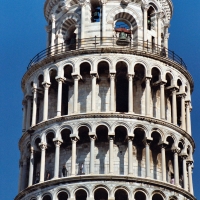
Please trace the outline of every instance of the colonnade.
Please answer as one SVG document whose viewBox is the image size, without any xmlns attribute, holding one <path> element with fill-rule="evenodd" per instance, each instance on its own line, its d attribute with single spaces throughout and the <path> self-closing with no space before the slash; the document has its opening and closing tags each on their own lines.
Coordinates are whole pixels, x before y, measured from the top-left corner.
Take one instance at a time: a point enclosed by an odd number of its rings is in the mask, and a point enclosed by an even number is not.
<svg viewBox="0 0 200 200">
<path fill-rule="evenodd" d="M 178 91 L 177 87 L 169 87 L 169 88 L 165 86 L 166 82 L 161 80 L 158 84 L 160 85 L 160 119 L 166 120 L 165 105 L 165 91 L 169 89 L 172 97 L 172 104 L 171 108 L 172 118 L 172 123 L 177 126 L 177 98 L 181 98 L 181 128 L 186 131 L 191 135 L 191 125 L 190 110 L 191 104 L 189 100 L 186 100 L 186 92 L 176 92 Z M 23 131 L 28 130 L 32 126 L 36 126 L 37 104 L 37 97 L 38 93 L 37 88 L 33 88 L 32 91 L 33 92 L 32 96 L 27 95 L 23 102 Z M 116 73 L 110 73 L 110 112 L 116 112 L 116 96 L 115 98 L 116 92 L 116 81 L 115 79 Z M 151 118 L 150 109 L 151 87 L 150 81 L 152 77 L 146 77 L 145 80 L 145 115 Z M 72 74 L 74 79 L 73 110 L 73 114 L 78 114 L 78 107 L 79 85 L 79 80 L 81 80 L 81 76 L 78 74 Z M 134 74 L 128 74 L 128 113 L 134 114 L 133 106 L 134 102 L 133 87 L 133 82 Z M 91 83 L 92 87 L 91 96 L 91 112 L 96 112 L 96 91 L 98 75 L 97 73 L 92 72 L 91 77 Z M 43 116 L 43 121 L 48 120 L 48 110 L 49 104 L 48 106 L 49 96 L 49 88 L 51 84 L 47 82 L 43 82 L 44 90 Z M 55 117 L 60 117 L 61 115 L 62 89 L 62 85 L 65 79 L 64 77 L 55 77 L 58 82 L 57 103 L 57 113 Z"/>
<path fill-rule="evenodd" d="M 186 153 L 180 152 L 179 148 L 172 147 L 171 151 L 173 152 L 174 162 L 173 168 L 174 172 L 174 185 L 180 188 L 179 166 L 180 162 L 178 160 L 180 155 L 182 159 L 183 179 L 183 188 L 187 191 L 189 187 L 189 192 L 193 194 L 192 175 L 192 166 L 193 162 L 190 159 Z M 115 133 L 108 133 L 109 143 L 109 175 L 117 175 L 114 171 L 114 141 Z M 78 137 L 74 134 L 70 135 L 72 144 L 71 149 L 71 177 L 76 176 L 76 153 Z M 143 142 L 145 146 L 145 171 L 146 169 L 145 176 L 147 178 L 151 178 L 150 167 L 151 166 L 150 161 L 150 146 L 152 139 L 148 138 L 144 138 Z M 53 141 L 55 145 L 55 153 L 54 174 L 53 179 L 59 178 L 59 173 L 60 147 L 62 143 L 62 139 L 54 138 Z M 138 176 L 133 173 L 133 142 L 134 136 L 128 136 L 127 139 L 128 145 L 127 143 L 128 149 L 128 176 Z M 95 159 L 94 150 L 95 146 L 96 134 L 92 132 L 89 133 L 90 141 L 90 159 L 89 174 L 91 175 L 95 174 L 94 167 L 95 163 Z M 166 151 L 167 143 L 163 142 L 158 144 L 161 150 L 161 168 L 162 174 L 161 179 L 163 182 L 167 182 L 166 177 Z M 47 146 L 48 145 L 44 142 L 39 143 L 41 151 L 40 171 L 40 175 L 39 184 L 45 181 L 44 177 L 45 171 L 45 157 Z M 28 186 L 31 186 L 33 184 L 34 164 L 34 150 L 32 146 L 30 153 L 30 158 L 29 177 Z M 21 181 L 21 188 L 24 189 L 25 187 L 25 182 L 26 176 L 23 174 L 26 173 L 27 166 L 27 162 L 25 160 L 21 166 L 20 164 L 20 174 L 23 175 Z"/>
</svg>

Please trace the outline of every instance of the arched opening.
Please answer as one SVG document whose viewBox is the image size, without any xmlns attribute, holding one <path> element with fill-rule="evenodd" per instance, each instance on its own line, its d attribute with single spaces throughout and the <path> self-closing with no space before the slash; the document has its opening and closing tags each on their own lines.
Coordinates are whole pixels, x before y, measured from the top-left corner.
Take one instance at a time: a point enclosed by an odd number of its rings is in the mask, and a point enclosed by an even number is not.
<svg viewBox="0 0 200 200">
<path fill-rule="evenodd" d="M 152 100 L 151 98 L 152 103 L 152 107 L 153 117 L 158 118 L 160 118 L 160 83 L 159 85 L 160 81 L 160 78 L 161 74 L 158 68 L 154 67 L 153 69 L 152 67 L 151 76 L 152 74 L 151 85 L 152 87 L 151 88 Z"/>
<path fill-rule="evenodd" d="M 102 188 L 98 188 L 100 189 L 95 190 L 94 197 L 95 200 L 108 200 L 108 192 L 104 189 Z"/>
<path fill-rule="evenodd" d="M 81 189 L 77 191 L 76 192 L 75 194 L 76 200 L 86 200 L 87 198 L 87 194 L 85 190 Z"/>
<path fill-rule="evenodd" d="M 46 140 L 47 146 L 46 152 L 45 169 L 46 169 L 45 172 L 45 181 L 49 181 L 48 180 L 52 179 L 53 175 L 54 175 L 54 171 L 55 157 L 55 149 L 54 140 L 53 142 L 54 137 L 55 137 L 53 132 L 49 132 L 46 136 Z"/>
<path fill-rule="evenodd" d="M 108 139 L 108 128 L 106 126 L 102 125 L 101 125 L 97 127 L 96 132 L 97 140 L 96 138 L 95 144 L 98 149 L 98 152 L 96 156 L 96 164 L 98 167 L 98 173 L 101 174 L 105 174 L 109 172 L 109 165 L 107 157 L 108 157 L 109 144 Z"/>
<path fill-rule="evenodd" d="M 115 167 L 115 172 L 118 174 L 123 175 L 128 173 L 128 167 L 129 166 L 125 165 L 125 159 L 127 156 L 127 130 L 126 128 L 122 126 L 118 126 L 115 130 L 115 134 L 114 143 L 116 146 L 115 148 L 117 148 L 117 156 L 118 162 L 116 162 L 120 164 L 115 164 L 114 169 Z"/>
<path fill-rule="evenodd" d="M 39 183 L 40 179 L 40 170 L 41 154 L 41 149 L 39 145 L 41 143 L 41 139 L 39 138 L 38 137 L 35 141 L 35 145 L 33 146 L 35 146 L 34 151 L 35 149 L 34 154 L 34 163 L 33 178 L 33 183 L 35 184 Z"/>
<path fill-rule="evenodd" d="M 128 112 L 128 88 L 127 71 L 127 64 L 121 61 L 117 63 L 116 68 L 116 112 Z"/>
<path fill-rule="evenodd" d="M 109 75 L 109 66 L 107 62 L 103 61 L 98 64 L 98 72 L 99 78 L 97 82 L 98 84 L 97 86 L 99 87 L 98 91 L 98 105 L 96 105 L 96 108 L 101 112 L 105 112 L 109 111 L 109 95 L 108 93 L 110 86 L 108 79 Z"/>
<path fill-rule="evenodd" d="M 78 133 L 79 139 L 77 143 L 77 151 L 78 149 L 77 156 L 78 170 L 78 174 L 81 175 L 88 174 L 89 172 L 89 156 L 88 156 L 90 153 L 90 142 L 89 131 L 88 127 L 84 126 L 83 126 L 78 129 Z"/>
<path fill-rule="evenodd" d="M 177 98 L 177 125 L 180 126 L 182 125 L 181 110 L 182 103 L 181 98 L 183 97 L 179 96 L 181 97 Z M 176 91 L 180 93 L 183 92 L 183 87 L 182 83 L 180 79 L 177 80 L 178 91 Z"/>
<path fill-rule="evenodd" d="M 142 108 L 145 102 L 144 93 L 144 82 L 145 74 L 145 70 L 144 66 L 140 64 L 136 64 L 134 68 L 135 75 L 134 76 L 134 85 L 133 89 L 134 103 L 134 112 L 137 114 L 145 114 L 145 110 L 143 109 Z"/>
<path fill-rule="evenodd" d="M 153 172 L 153 177 L 154 179 L 158 179 L 162 177 L 161 172 L 162 174 L 161 167 L 161 150 L 159 145 L 158 145 L 161 140 L 161 137 L 159 133 L 155 131 L 153 132 L 152 132 L 151 136 L 153 139 L 150 145 L 151 153 L 152 164 Z"/>
<path fill-rule="evenodd" d="M 182 187 L 184 187 L 183 178 L 184 178 L 183 175 L 183 166 L 182 161 L 183 163 L 181 156 L 178 156 L 178 161 L 179 165 L 178 163 L 179 169 L 179 183 L 180 187 L 184 188 Z M 179 149 L 180 149 L 180 153 L 185 153 L 183 152 L 184 146 L 184 145 L 183 141 L 180 141 L 178 145 Z"/>
<path fill-rule="evenodd" d="M 42 200 L 51 200 L 51 196 L 49 195 L 45 195 Z"/>
<path fill-rule="evenodd" d="M 144 192 L 139 191 L 135 193 L 134 198 L 136 200 L 146 200 L 146 194 L 145 196 Z"/>
<path fill-rule="evenodd" d="M 132 156 L 136 158 L 135 162 L 132 162 L 136 164 L 134 167 L 137 175 L 137 176 L 141 177 L 145 177 L 145 154 L 144 149 L 145 147 L 143 141 L 145 137 L 145 131 L 141 128 L 137 128 L 134 130 L 134 134 L 135 136 L 133 140 L 133 146 L 134 150 L 133 154 L 135 154 L 135 156 Z"/>
<path fill-rule="evenodd" d="M 150 6 L 147 12 L 148 17 L 147 22 L 148 30 L 154 30 L 155 29 L 155 25 L 156 15 L 154 14 L 156 14 L 155 10 L 153 6 Z"/>
<path fill-rule="evenodd" d="M 152 200 L 164 200 L 162 196 L 159 194 L 154 194 L 152 198 Z"/>
<path fill-rule="evenodd" d="M 137 23 L 135 19 L 131 14 L 125 12 L 121 12 L 117 14 L 116 14 L 114 18 L 115 22 L 115 29 L 116 37 L 120 39 L 120 33 L 123 33 L 122 37 L 123 35 L 126 40 L 127 38 L 129 42 L 125 44 L 128 44 L 130 41 L 131 38 L 131 41 L 137 41 L 138 39 L 138 28 Z"/>
<path fill-rule="evenodd" d="M 101 18 L 102 6 L 101 6 L 99 1 L 94 1 L 90 0 L 91 6 L 91 21 L 92 23 L 97 22 L 101 22 Z"/>
<path fill-rule="evenodd" d="M 91 67 L 89 63 L 85 62 L 80 65 L 80 74 L 82 77 L 82 82 L 80 79 L 79 84 L 79 91 L 78 100 L 80 107 L 80 113 L 85 113 L 91 111 L 91 93 L 92 89 L 91 82 L 91 74 L 90 76 Z"/>
<path fill-rule="evenodd" d="M 42 121 L 43 117 L 43 108 L 44 96 L 42 90 L 43 92 L 43 87 L 42 82 L 43 84 L 44 79 L 43 75 L 40 75 L 38 78 L 38 85 L 37 100 L 37 110 L 36 114 L 37 112 L 36 119 L 36 123 L 38 123 Z"/>
<path fill-rule="evenodd" d="M 67 114 L 72 113 L 72 108 L 73 106 L 71 102 L 73 102 L 73 86 L 72 88 L 73 83 L 73 79 L 71 73 L 72 75 L 72 66 L 70 65 L 66 65 L 64 68 L 64 76 L 66 80 L 63 82 L 62 89 L 62 105 L 61 114 L 64 115 L 69 115 Z M 70 110 L 69 103 L 71 107 L 71 109 Z"/>
<path fill-rule="evenodd" d="M 122 189 L 118 189 L 115 193 L 115 200 L 128 200 L 128 195 L 126 191 Z"/>
<path fill-rule="evenodd" d="M 49 99 L 48 108 L 48 119 L 55 117 L 57 113 L 57 97 L 58 87 L 58 83 L 56 79 L 57 73 L 58 72 L 54 69 L 52 69 L 49 73 L 50 78 L 50 82 L 51 84 L 49 90 L 48 101 Z"/>
<path fill-rule="evenodd" d="M 134 68 L 134 72 L 133 87 L 133 93 L 134 99 L 133 103 L 134 105 L 133 109 L 136 114 L 145 114 L 142 104 L 143 105 L 145 104 L 144 87 L 145 69 L 145 67 L 141 64 L 136 64 Z"/>
<path fill-rule="evenodd" d="M 61 131 L 61 135 L 63 142 L 60 148 L 60 154 L 65 156 L 61 158 L 63 159 L 60 159 L 60 166 L 62 166 L 62 177 L 66 177 L 70 175 L 71 175 L 71 148 L 72 150 L 71 145 L 71 140 L 70 136 L 71 132 L 69 129 L 64 129 Z"/>
<path fill-rule="evenodd" d="M 167 171 L 167 181 L 172 184 L 174 184 L 174 155 L 172 151 L 172 148 L 174 143 L 174 139 L 170 136 L 169 135 L 166 139 L 166 140 L 168 143 L 167 147 L 166 148 L 166 161 L 167 169 L 166 167 Z"/>
<path fill-rule="evenodd" d="M 65 192 L 63 191 L 59 193 L 57 197 L 58 199 L 59 200 L 67 200 L 68 198 L 68 194 Z"/>
</svg>

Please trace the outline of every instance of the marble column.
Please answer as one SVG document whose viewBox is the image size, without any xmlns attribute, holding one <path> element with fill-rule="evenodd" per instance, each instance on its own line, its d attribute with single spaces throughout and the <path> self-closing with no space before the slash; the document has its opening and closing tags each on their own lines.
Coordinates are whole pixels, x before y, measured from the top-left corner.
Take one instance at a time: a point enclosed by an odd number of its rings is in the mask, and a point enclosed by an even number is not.
<svg viewBox="0 0 200 200">
<path fill-rule="evenodd" d="M 86 21 L 85 16 L 85 12 L 86 8 L 85 10 L 86 5 L 85 4 L 85 0 L 84 3 L 79 3 L 81 7 L 81 40 L 83 40 L 85 35 L 84 36 L 85 32 Z"/>
<path fill-rule="evenodd" d="M 181 97 L 181 122 L 182 120 L 181 124 L 181 128 L 184 130 L 186 130 L 186 125 L 185 120 L 186 122 L 185 117 L 186 117 L 185 114 L 185 94 L 182 94 Z"/>
<path fill-rule="evenodd" d="M 19 174 L 18 187 L 18 191 L 19 193 L 22 189 L 22 182 L 23 168 L 23 163 L 21 159 L 19 161 Z"/>
<path fill-rule="evenodd" d="M 26 121 L 27 107 L 27 101 L 25 100 L 22 101 L 23 107 L 23 117 L 22 128 L 22 132 L 23 134 L 26 130 Z"/>
<path fill-rule="evenodd" d="M 114 153 L 113 155 L 114 147 L 113 148 L 114 140 L 114 135 L 110 135 L 109 138 L 109 173 L 112 174 L 114 173 L 114 158 L 113 160 Z"/>
<path fill-rule="evenodd" d="M 188 167 L 188 176 L 189 188 L 189 192 L 193 195 L 194 194 L 193 187 L 192 172 L 192 166 L 193 162 L 191 161 L 187 161 Z"/>
<path fill-rule="evenodd" d="M 150 146 L 151 140 L 147 139 L 145 139 L 144 142 L 145 148 L 146 162 L 145 166 L 146 168 L 146 178 L 150 178 Z"/>
<path fill-rule="evenodd" d="M 163 82 L 161 82 L 160 87 L 160 118 L 163 120 L 167 119 L 165 117 L 165 83 Z"/>
<path fill-rule="evenodd" d="M 71 176 L 75 176 L 76 174 L 76 144 L 78 140 L 76 137 L 72 137 L 74 138 L 71 138 L 72 144 L 72 149 L 71 164 Z"/>
<path fill-rule="evenodd" d="M 102 0 L 101 0 L 102 6 L 102 36 L 103 38 L 107 37 L 106 32 L 106 23 L 107 25 L 106 20 L 106 1 Z"/>
<path fill-rule="evenodd" d="M 146 77 L 146 82 L 145 97 L 145 112 L 146 116 L 150 116 L 150 95 L 151 97 L 150 90 L 151 92 L 150 83 L 151 78 L 150 77 Z"/>
<path fill-rule="evenodd" d="M 134 75 L 133 74 L 129 74 L 128 76 L 129 84 L 129 92 L 128 96 L 129 94 L 128 105 L 128 112 L 133 113 L 133 79 Z"/>
<path fill-rule="evenodd" d="M 51 39 L 51 46 L 54 46 L 55 44 L 55 30 L 56 32 L 55 27 L 55 20 L 56 22 L 55 17 L 53 14 L 51 17 L 52 26 Z M 54 52 L 51 53 L 54 54 Z"/>
<path fill-rule="evenodd" d="M 191 123 L 190 108 L 190 101 L 187 101 L 186 104 L 186 130 L 189 135 L 191 135 Z"/>
<path fill-rule="evenodd" d="M 41 155 L 40 170 L 40 182 L 39 180 L 40 183 L 44 182 L 45 168 L 45 157 L 47 145 L 46 143 L 39 143 L 39 145 L 41 149 Z"/>
<path fill-rule="evenodd" d="M 147 41 L 147 19 L 148 21 L 147 17 L 148 19 L 147 12 L 149 7 L 148 4 L 144 4 L 142 5 L 143 11 L 143 41 Z"/>
<path fill-rule="evenodd" d="M 59 176 L 59 167 L 60 153 L 60 145 L 62 144 L 62 140 L 55 138 L 54 137 L 53 141 L 55 145 L 55 158 L 54 173 L 54 179 L 57 179 Z"/>
<path fill-rule="evenodd" d="M 26 119 L 27 117 L 26 122 L 26 129 L 27 131 L 30 127 L 31 115 L 31 98 L 32 100 L 31 96 L 28 96 L 26 97 L 27 101 L 27 110 Z"/>
<path fill-rule="evenodd" d="M 56 77 L 56 79 L 58 83 L 58 87 L 57 100 L 57 117 L 61 116 L 62 102 L 62 83 L 64 82 L 64 78 L 58 77 Z"/>
<path fill-rule="evenodd" d="M 160 48 L 161 46 L 161 27 L 162 29 L 161 24 L 161 20 L 163 16 L 163 14 L 164 13 L 161 12 L 157 13 L 157 44 Z"/>
<path fill-rule="evenodd" d="M 30 160 L 29 175 L 29 179 L 28 186 L 31 186 L 33 183 L 33 179 L 34 165 L 34 151 L 33 147 L 31 147 L 30 152 Z"/>
<path fill-rule="evenodd" d="M 51 84 L 46 82 L 41 83 L 43 84 L 44 88 L 44 95 L 43 110 L 43 121 L 46 121 L 48 118 L 48 101 L 49 95 L 48 97 L 49 89 L 49 88 Z"/>
<path fill-rule="evenodd" d="M 132 136 L 128 136 L 128 173 L 129 175 L 133 175 L 133 147 L 132 142 L 134 137 Z"/>
<path fill-rule="evenodd" d="M 22 173 L 21 186 L 21 190 L 24 190 L 26 188 L 26 184 L 27 172 L 27 161 L 26 157 L 23 161 Z"/>
<path fill-rule="evenodd" d="M 188 182 L 187 171 L 187 167 L 186 163 L 187 155 L 185 154 L 183 154 L 181 155 L 182 159 L 183 173 L 183 186 L 186 191 L 188 190 Z"/>
<path fill-rule="evenodd" d="M 174 182 L 176 186 L 179 186 L 179 168 L 178 159 L 178 155 L 180 151 L 178 149 L 174 149 L 172 150 L 174 154 Z"/>
<path fill-rule="evenodd" d="M 115 104 L 116 106 L 115 97 L 115 73 L 110 73 L 110 110 L 111 112 L 115 112 Z"/>
<path fill-rule="evenodd" d="M 32 90 L 33 94 L 33 102 L 32 117 L 32 125 L 30 126 L 35 126 L 36 124 L 37 109 L 37 88 L 33 88 Z"/>
<path fill-rule="evenodd" d="M 94 112 L 96 111 L 96 86 L 97 74 L 96 73 L 92 73 L 91 75 L 92 81 L 92 110 L 91 108 L 92 112 Z"/>
<path fill-rule="evenodd" d="M 74 93 L 73 100 L 74 100 L 73 104 L 74 102 L 73 107 L 73 112 L 76 113 L 78 112 L 78 81 L 80 80 L 80 76 L 78 75 L 73 75 L 74 81 Z"/>
<path fill-rule="evenodd" d="M 166 154 L 165 149 L 167 145 L 168 144 L 163 143 L 161 145 L 160 143 L 161 153 L 161 159 L 162 173 L 162 181 L 165 182 L 166 182 Z"/>
<path fill-rule="evenodd" d="M 95 144 L 96 136 L 94 135 L 90 135 L 90 174 L 94 174 L 94 160 L 95 160 L 94 155 L 95 151 L 94 153 L 95 149 Z"/>
<path fill-rule="evenodd" d="M 172 91 L 172 112 L 173 124 L 176 125 L 177 125 L 177 100 L 176 97 L 177 99 L 176 95 L 177 91 L 176 93 L 176 88 L 173 88 Z"/>
</svg>

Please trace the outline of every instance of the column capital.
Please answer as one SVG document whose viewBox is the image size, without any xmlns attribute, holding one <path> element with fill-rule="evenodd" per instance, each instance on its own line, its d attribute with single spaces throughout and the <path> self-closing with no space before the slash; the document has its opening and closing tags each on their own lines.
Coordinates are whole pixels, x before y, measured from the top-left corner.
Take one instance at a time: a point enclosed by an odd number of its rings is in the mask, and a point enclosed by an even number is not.
<svg viewBox="0 0 200 200">
<path fill-rule="evenodd" d="M 67 79 L 66 78 L 58 76 L 57 76 L 54 78 L 58 81 L 56 82 L 63 82 Z"/>
<path fill-rule="evenodd" d="M 167 148 L 168 142 L 161 142 L 157 145 L 162 149 L 163 147 L 165 150 L 166 146 Z"/>
<path fill-rule="evenodd" d="M 47 25 L 46 27 L 45 25 L 45 29 L 48 34 L 51 30 L 51 25 Z"/>
<path fill-rule="evenodd" d="M 115 79 L 116 73 L 114 72 L 110 72 L 109 77 L 111 79 Z"/>
<path fill-rule="evenodd" d="M 49 83 L 45 81 L 46 82 L 42 82 L 43 87 L 45 88 L 49 88 L 51 84 L 52 83 Z"/>
<path fill-rule="evenodd" d="M 43 150 L 47 149 L 47 144 L 42 142 L 40 143 L 39 144 L 39 145 L 42 151 Z"/>
<path fill-rule="evenodd" d="M 130 140 L 133 141 L 134 137 L 135 136 L 128 136 L 127 139 L 129 142 Z"/>
<path fill-rule="evenodd" d="M 32 93 L 36 93 L 37 92 L 37 88 L 36 87 L 32 87 L 32 90 L 31 88 Z"/>
<path fill-rule="evenodd" d="M 53 13 L 50 17 L 51 22 L 55 22 L 56 20 L 55 15 Z"/>
<path fill-rule="evenodd" d="M 95 78 L 99 78 L 98 74 L 96 73 L 98 72 L 90 72 L 91 77 L 92 79 Z"/>
<path fill-rule="evenodd" d="M 186 160 L 187 165 L 193 165 L 193 160 L 191 159 L 187 159 L 189 160 Z"/>
<path fill-rule="evenodd" d="M 107 0 L 99 0 L 99 2 L 103 5 L 105 5 L 107 2 Z"/>
<path fill-rule="evenodd" d="M 149 80 L 150 81 L 152 77 L 150 76 L 146 76 L 145 79 L 145 81 Z"/>
<path fill-rule="evenodd" d="M 78 4 L 82 7 L 86 5 L 86 0 L 78 0 Z"/>
<path fill-rule="evenodd" d="M 75 134 L 70 134 L 71 141 L 73 142 L 77 142 L 79 139 L 79 137 Z"/>
<path fill-rule="evenodd" d="M 149 145 L 147 146 L 149 146 L 153 139 L 151 138 L 146 138 L 142 141 L 145 146 Z"/>
<path fill-rule="evenodd" d="M 179 148 L 175 148 L 175 147 L 170 150 L 175 154 L 179 154 L 180 153 L 180 149 Z"/>
<path fill-rule="evenodd" d="M 156 16 L 158 19 L 162 19 L 164 16 L 164 12 L 160 11 L 162 12 L 158 12 L 157 11 Z"/>
<path fill-rule="evenodd" d="M 129 81 L 130 79 L 130 81 L 134 78 L 134 74 L 128 74 L 127 77 Z"/>
<path fill-rule="evenodd" d="M 186 160 L 188 157 L 189 156 L 185 153 L 181 153 L 180 156 L 183 160 Z"/>
<path fill-rule="evenodd" d="M 186 93 L 185 92 L 183 93 L 177 93 L 177 97 L 184 98 L 186 97 Z"/>
<path fill-rule="evenodd" d="M 27 105 L 27 100 L 25 99 L 22 100 L 22 105 L 25 106 Z"/>
<path fill-rule="evenodd" d="M 142 3 L 142 9 L 146 11 L 149 9 L 149 4 L 147 3 Z"/>
<path fill-rule="evenodd" d="M 63 142 L 63 140 L 62 139 L 54 138 L 53 141 L 55 145 L 56 146 L 60 146 Z"/>
<path fill-rule="evenodd" d="M 33 154 L 34 152 L 34 148 L 32 147 L 30 147 L 30 153 Z"/>
<path fill-rule="evenodd" d="M 77 79 L 79 80 L 82 79 L 82 76 L 78 74 L 72 73 L 72 76 L 74 80 L 78 80 Z"/>
<path fill-rule="evenodd" d="M 28 95 L 25 97 L 27 101 L 31 100 L 32 98 L 32 96 L 30 95 Z"/>
<path fill-rule="evenodd" d="M 178 90 L 179 89 L 175 86 L 173 86 L 169 88 L 172 93 L 176 93 Z"/>
</svg>

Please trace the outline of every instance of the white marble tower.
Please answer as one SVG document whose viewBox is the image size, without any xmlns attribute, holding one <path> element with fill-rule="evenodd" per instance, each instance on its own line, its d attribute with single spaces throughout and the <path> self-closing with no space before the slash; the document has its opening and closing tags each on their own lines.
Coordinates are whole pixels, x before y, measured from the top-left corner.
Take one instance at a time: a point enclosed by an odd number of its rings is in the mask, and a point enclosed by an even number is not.
<svg viewBox="0 0 200 200">
<path fill-rule="evenodd" d="M 169 35 L 168 30 L 173 12 L 172 0 L 46 0 L 44 7 L 44 14 L 47 21 L 47 49 L 37 54 L 31 61 L 21 83 L 24 95 L 23 104 L 23 131 L 19 142 L 20 156 L 19 193 L 14 200 L 179 200 L 194 200 L 192 175 L 193 163 L 193 154 L 195 146 L 192 136 L 190 115 L 191 107 L 191 95 L 194 85 L 183 59 L 168 49 L 168 43 Z"/>
</svg>

